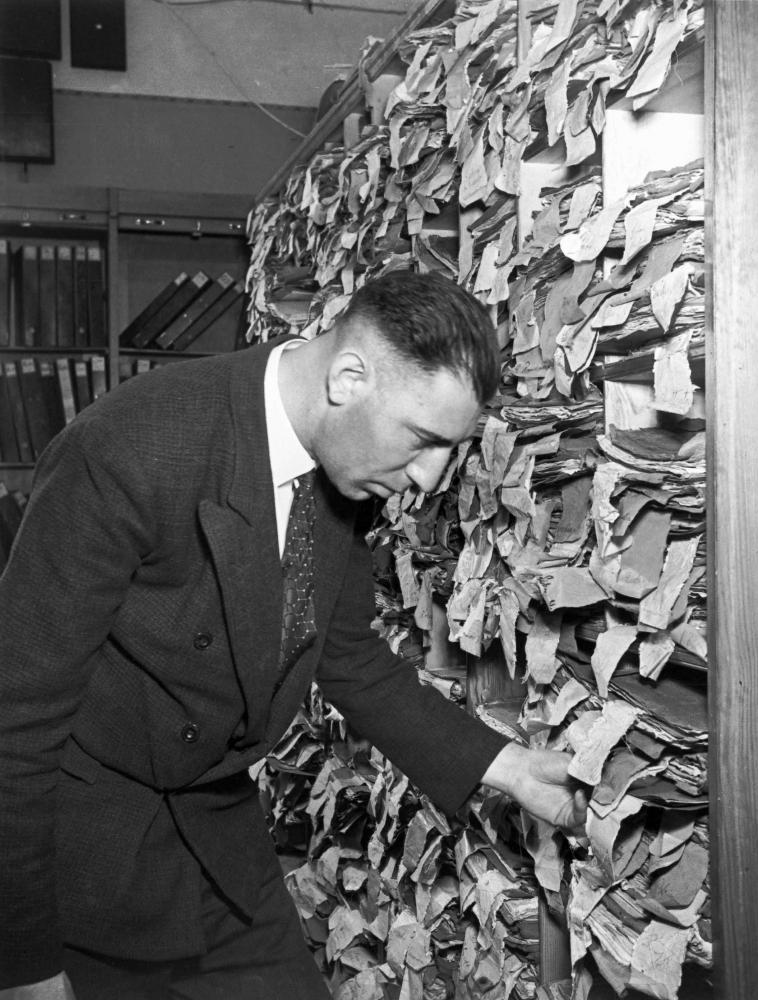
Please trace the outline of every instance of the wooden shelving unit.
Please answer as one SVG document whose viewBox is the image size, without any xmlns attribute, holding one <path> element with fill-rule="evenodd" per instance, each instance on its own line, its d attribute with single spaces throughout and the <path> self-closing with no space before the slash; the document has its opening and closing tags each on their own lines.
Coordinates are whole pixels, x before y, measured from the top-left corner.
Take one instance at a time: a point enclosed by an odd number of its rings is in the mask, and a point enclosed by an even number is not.
<svg viewBox="0 0 758 1000">
<path fill-rule="evenodd" d="M 53 358 L 64 356 L 86 358 L 98 353 L 105 356 L 109 387 L 119 384 L 121 359 L 161 361 L 233 350 L 244 318 L 242 308 L 231 310 L 187 352 L 123 349 L 118 342 L 121 329 L 180 271 L 195 272 L 201 268 L 214 278 L 225 270 L 242 281 L 247 265 L 245 225 L 249 201 L 237 196 L 201 196 L 180 193 L 88 188 L 58 188 L 46 185 L 5 185 L 0 195 L 0 237 L 7 237 L 14 248 L 27 242 L 61 244 L 91 243 L 100 246 L 105 264 L 104 282 L 108 341 L 101 346 L 51 347 L 1 346 L 0 357 L 10 360 L 26 357 Z M 28 490 L 34 465 L 0 463 L 0 476 L 9 488 Z"/>
<path fill-rule="evenodd" d="M 691 345 L 689 359 L 700 413 L 707 415 L 709 496 L 708 537 L 710 688 L 711 775 L 713 780 L 711 885 L 715 907 L 717 997 L 745 997 L 758 979 L 757 959 L 744 931 L 758 915 L 758 904 L 750 890 L 758 850 L 754 833 L 758 820 L 755 773 L 758 708 L 751 676 L 756 656 L 756 632 L 750 625 L 747 601 L 755 575 L 752 555 L 758 544 L 758 521 L 750 509 L 755 477 L 750 457 L 758 432 L 758 410 L 750 403 L 758 367 L 758 342 L 751 332 L 752 303 L 757 289 L 756 203 L 750 182 L 751 160 L 758 148 L 758 126 L 750 110 L 758 84 L 751 54 L 758 44 L 758 14 L 748 5 L 715 0 L 707 6 L 706 24 L 677 49 L 674 66 L 664 86 L 642 111 L 636 112 L 623 92 L 607 94 L 605 127 L 597 155 L 588 165 L 600 168 L 604 197 L 610 201 L 642 181 L 649 170 L 666 169 L 706 157 L 706 260 L 708 311 L 705 342 Z M 591 368 L 591 382 L 603 387 L 607 423 L 627 428 L 655 428 L 659 422 L 651 403 L 653 348 L 643 348 L 625 355 L 597 357 Z M 340 126 L 346 117 L 364 111 L 370 100 L 355 73 L 338 103 L 262 190 L 259 203 L 278 195 L 292 172 L 330 143 L 343 144 Z M 527 236 L 540 188 L 576 177 L 562 165 L 560 151 L 536 141 L 524 156 L 519 217 L 521 241 Z M 507 699 L 512 693 L 499 664 L 483 660 L 469 664 L 469 701 L 475 701 L 483 689 Z M 543 913 L 543 979 L 550 980 L 571 971 L 561 935 Z M 377 52 L 376 75 L 392 65 L 397 39 L 437 15 L 450 13 L 442 4 L 426 3 L 415 6 L 412 18 Z M 680 649 L 671 664 L 704 682 L 706 669 L 704 659 Z M 529 14 L 545 5 L 522 0 L 519 6 L 520 54 L 526 53 Z M 588 625 L 577 632 L 580 638 L 594 644 L 599 631 Z"/>
</svg>

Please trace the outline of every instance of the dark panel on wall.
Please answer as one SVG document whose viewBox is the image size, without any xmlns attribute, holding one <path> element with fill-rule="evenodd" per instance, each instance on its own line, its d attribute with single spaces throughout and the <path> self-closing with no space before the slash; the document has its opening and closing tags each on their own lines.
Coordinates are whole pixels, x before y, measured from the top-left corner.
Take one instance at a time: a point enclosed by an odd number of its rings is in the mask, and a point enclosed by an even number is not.
<svg viewBox="0 0 758 1000">
<path fill-rule="evenodd" d="M 126 47 L 125 0 L 70 0 L 70 27 L 71 65 L 75 67 L 126 71 Z"/>
<path fill-rule="evenodd" d="M 29 162 L 52 163 L 54 158 L 53 135 L 53 106 L 51 65 L 46 60 L 0 57 L 0 160 L 12 160 Z"/>
<path fill-rule="evenodd" d="M 60 0 L 0 0 L 0 54 L 38 57 L 56 60 L 61 59 L 61 23 Z"/>
</svg>

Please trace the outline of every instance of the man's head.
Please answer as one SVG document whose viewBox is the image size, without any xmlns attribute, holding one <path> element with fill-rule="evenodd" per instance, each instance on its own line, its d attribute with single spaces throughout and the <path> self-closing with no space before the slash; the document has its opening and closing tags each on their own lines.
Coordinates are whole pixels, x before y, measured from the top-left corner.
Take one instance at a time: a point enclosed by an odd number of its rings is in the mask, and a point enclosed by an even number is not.
<svg viewBox="0 0 758 1000">
<path fill-rule="evenodd" d="M 405 271 L 392 271 L 382 277 L 368 282 L 356 292 L 338 322 L 338 330 L 352 323 L 364 323 L 377 330 L 401 363 L 411 365 L 429 373 L 443 369 L 469 381 L 481 405 L 487 403 L 497 389 L 499 370 L 495 333 L 487 310 L 471 294 L 451 280 L 438 273 L 416 274 Z"/>
<path fill-rule="evenodd" d="M 297 433 L 341 493 L 358 501 L 372 495 L 386 497 L 414 485 L 428 492 L 439 482 L 454 448 L 473 433 L 481 408 L 496 390 L 499 369 L 494 329 L 486 311 L 471 295 L 444 276 L 393 272 L 360 288 L 335 328 L 297 351 L 287 352 L 283 359 L 290 371 L 285 402 L 292 400 L 296 414 L 288 406 Z M 299 396 L 320 401 L 308 414 L 304 405 L 297 406 L 294 393 L 298 378 L 301 391 L 307 383 L 309 391 Z"/>
</svg>

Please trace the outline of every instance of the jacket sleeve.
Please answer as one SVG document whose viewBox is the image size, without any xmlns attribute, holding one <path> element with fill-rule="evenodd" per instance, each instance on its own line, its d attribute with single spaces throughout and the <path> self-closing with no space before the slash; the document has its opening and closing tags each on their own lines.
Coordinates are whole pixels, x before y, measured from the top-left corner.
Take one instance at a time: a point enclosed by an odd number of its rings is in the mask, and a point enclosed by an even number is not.
<svg viewBox="0 0 758 1000">
<path fill-rule="evenodd" d="M 0 988 L 45 980 L 61 969 L 61 945 L 58 932 L 54 870 L 54 807 L 58 759 L 88 679 L 88 660 L 106 638 L 130 580 L 143 554 L 151 547 L 151 503 L 139 465 L 124 442 L 115 443 L 90 420 L 79 420 L 51 442 L 38 463 L 34 488 L 0 585 L 0 854 L 0 898 L 2 937 L 0 948 Z"/>
<path fill-rule="evenodd" d="M 370 624 L 374 616 L 374 594 L 370 553 L 362 537 L 355 535 L 344 585 L 325 639 L 324 653 L 316 678 L 326 698 L 340 710 L 359 733 L 373 743 L 423 791 L 448 813 L 453 814 L 474 790 L 488 766 L 508 741 L 443 697 L 436 689 L 419 684 L 415 668 L 394 654 Z"/>
</svg>

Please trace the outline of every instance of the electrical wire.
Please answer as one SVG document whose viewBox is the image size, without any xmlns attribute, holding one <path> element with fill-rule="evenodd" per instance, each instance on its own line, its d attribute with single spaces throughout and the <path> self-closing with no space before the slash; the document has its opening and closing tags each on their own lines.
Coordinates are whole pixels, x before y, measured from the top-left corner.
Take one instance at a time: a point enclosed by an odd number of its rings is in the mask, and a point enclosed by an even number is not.
<svg viewBox="0 0 758 1000">
<path fill-rule="evenodd" d="M 330 10 L 347 10 L 363 12 L 401 15 L 404 11 L 328 3 L 321 0 L 308 0 L 307 7 L 304 0 L 153 0 L 153 2 L 170 9 L 171 13 L 194 38 L 197 42 L 211 57 L 214 63 L 236 90 L 245 100 L 278 125 L 299 138 L 304 138 L 305 134 L 280 118 L 264 105 L 249 96 L 238 81 L 223 66 L 216 53 L 180 15 L 178 11 L 172 8 L 211 5 L 235 2 L 256 3 L 269 3 L 302 7 L 313 13 L 317 9 Z"/>
<path fill-rule="evenodd" d="M 304 138 L 305 134 L 280 118 L 261 103 L 253 99 L 246 93 L 241 85 L 223 65 L 215 52 L 181 16 L 178 11 L 171 9 L 171 13 L 194 38 L 197 42 L 211 57 L 214 63 L 232 85 L 245 100 L 278 125 L 299 138 Z M 174 3 L 168 3 L 164 0 L 156 0 L 169 9 L 178 5 Z"/>
<path fill-rule="evenodd" d="M 307 3 L 303 0 L 154 0 L 152 1 L 168 7 L 187 7 L 233 3 L 264 3 L 278 5 L 284 5 L 301 7 L 313 13 L 319 10 L 350 11 L 350 12 L 380 14 L 400 16 L 406 14 L 405 10 L 370 7 L 352 4 L 343 4 L 326 2 L 326 0 L 311 0 Z"/>
</svg>

